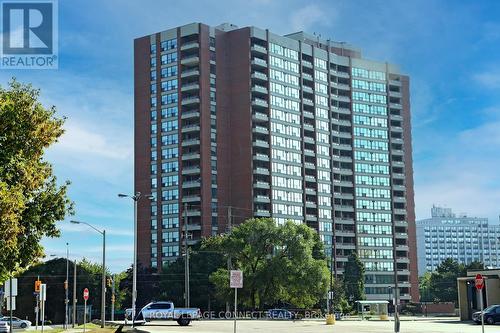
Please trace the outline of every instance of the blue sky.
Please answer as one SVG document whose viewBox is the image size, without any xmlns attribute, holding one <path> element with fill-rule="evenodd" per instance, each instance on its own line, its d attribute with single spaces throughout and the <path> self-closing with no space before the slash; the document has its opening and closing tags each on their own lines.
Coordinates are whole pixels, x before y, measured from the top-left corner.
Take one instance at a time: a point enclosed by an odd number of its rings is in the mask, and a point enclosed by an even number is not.
<svg viewBox="0 0 500 333">
<path fill-rule="evenodd" d="M 120 1 L 60 0 L 59 5 L 59 70 L 0 71 L 0 84 L 5 85 L 12 75 L 24 82 L 31 82 L 42 89 L 42 101 L 47 105 L 55 105 L 60 115 L 67 116 L 66 134 L 47 154 L 59 179 L 72 181 L 70 195 L 76 204 L 77 218 L 107 229 L 108 235 L 108 264 L 113 271 L 124 270 L 132 261 L 132 200 L 117 199 L 118 192 L 132 193 L 133 187 L 133 38 L 192 22 L 202 22 L 212 25 L 228 22 L 241 26 L 253 25 L 283 34 L 301 30 L 319 33 L 325 38 L 347 42 L 361 48 L 365 57 L 399 64 L 403 72 L 411 76 L 411 87 L 416 205 L 417 218 L 428 217 L 432 203 L 439 204 L 473 215 L 490 217 L 490 221 L 498 222 L 500 195 L 500 102 L 497 97 L 500 91 L 500 1 L 436 1 L 364 0 L 296 1 L 292 0 L 214 1 Z M 64 255 L 66 242 L 70 243 L 71 256 L 100 261 L 101 245 L 98 235 L 85 228 L 61 222 L 62 238 L 44 241 L 47 254 Z"/>
</svg>

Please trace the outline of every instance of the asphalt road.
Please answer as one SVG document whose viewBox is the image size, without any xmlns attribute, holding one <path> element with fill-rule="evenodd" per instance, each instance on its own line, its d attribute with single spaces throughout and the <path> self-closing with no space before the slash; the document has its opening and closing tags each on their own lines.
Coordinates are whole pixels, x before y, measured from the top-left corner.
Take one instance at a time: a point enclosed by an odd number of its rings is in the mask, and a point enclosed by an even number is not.
<svg viewBox="0 0 500 333">
<path fill-rule="evenodd" d="M 292 322 L 288 321 L 254 320 L 245 320 L 237 322 L 237 333 L 272 333 L 276 332 L 295 333 L 319 333 L 323 332 L 346 333 L 387 333 L 394 332 L 394 323 L 390 321 L 337 321 L 335 325 L 331 326 L 325 325 L 324 321 L 314 320 L 308 320 Z M 401 333 L 481 333 L 481 326 L 470 323 L 464 323 L 460 322 L 456 319 L 425 319 L 427 320 L 405 321 L 401 322 Z M 162 321 L 147 324 L 136 329 L 138 333 L 146 332 L 151 333 L 161 332 L 182 333 L 190 332 L 209 333 L 233 333 L 233 322 L 228 320 L 208 320 L 195 322 L 186 327 L 179 327 L 176 322 Z M 500 324 L 492 326 L 485 326 L 485 332 L 489 333 L 500 332 Z"/>
</svg>

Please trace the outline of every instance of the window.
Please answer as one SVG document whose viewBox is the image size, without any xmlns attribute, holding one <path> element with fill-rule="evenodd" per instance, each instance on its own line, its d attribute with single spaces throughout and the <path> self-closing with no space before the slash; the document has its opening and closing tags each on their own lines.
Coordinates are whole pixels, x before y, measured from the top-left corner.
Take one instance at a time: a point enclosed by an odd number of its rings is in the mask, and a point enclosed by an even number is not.
<svg viewBox="0 0 500 333">
<path fill-rule="evenodd" d="M 163 92 L 166 91 L 173 90 L 177 89 L 178 85 L 178 83 L 177 79 L 173 79 L 173 80 L 162 81 L 161 84 L 161 89 Z"/>
<path fill-rule="evenodd" d="M 164 187 L 173 186 L 177 186 L 178 184 L 178 175 L 169 175 L 171 176 L 166 176 L 162 177 L 162 186 Z"/>
<path fill-rule="evenodd" d="M 178 115 L 178 110 L 177 106 L 173 107 L 169 107 L 161 110 L 161 114 L 162 118 L 175 117 L 179 116 Z"/>
<path fill-rule="evenodd" d="M 155 54 L 156 52 L 156 44 L 151 44 L 150 47 L 150 52 L 151 54 Z"/>
<path fill-rule="evenodd" d="M 179 197 L 179 193 L 178 189 L 168 189 L 170 190 L 166 190 L 162 191 L 162 200 L 166 201 L 171 200 L 177 200 Z"/>
<path fill-rule="evenodd" d="M 178 94 L 176 93 L 172 93 L 170 94 L 162 95 L 161 98 L 161 103 L 162 105 L 176 103 L 178 102 Z"/>
<path fill-rule="evenodd" d="M 176 134 L 171 134 L 167 135 L 162 135 L 161 139 L 162 141 L 162 145 L 166 145 L 177 144 L 178 142 L 178 135 Z"/>
<path fill-rule="evenodd" d="M 169 39 L 171 40 L 162 41 L 161 44 L 161 50 L 163 51 L 172 50 L 170 49 L 175 49 L 177 46 L 177 39 Z"/>
<path fill-rule="evenodd" d="M 179 212 L 179 205 L 178 203 L 175 203 L 171 204 L 163 204 L 162 207 L 162 214 L 166 215 L 171 214 L 178 214 Z"/>
<path fill-rule="evenodd" d="M 166 162 L 162 163 L 162 171 L 163 173 L 172 172 L 177 172 L 178 170 L 178 162 L 176 161 L 172 161 L 170 162 Z"/>
<path fill-rule="evenodd" d="M 172 63 L 177 61 L 177 53 L 175 52 L 173 53 L 163 54 L 161 57 L 161 64 L 163 65 Z"/>
<path fill-rule="evenodd" d="M 171 120 L 167 121 L 163 121 L 161 124 L 162 130 L 162 132 L 166 132 L 176 130 L 178 129 L 178 121 L 176 120 Z"/>
<path fill-rule="evenodd" d="M 172 76 L 177 76 L 177 66 L 170 66 L 161 69 L 161 77 L 164 78 Z"/>
<path fill-rule="evenodd" d="M 162 151 L 162 157 L 163 159 L 176 158 L 178 157 L 178 148 L 176 147 L 172 148 L 163 148 Z"/>
</svg>

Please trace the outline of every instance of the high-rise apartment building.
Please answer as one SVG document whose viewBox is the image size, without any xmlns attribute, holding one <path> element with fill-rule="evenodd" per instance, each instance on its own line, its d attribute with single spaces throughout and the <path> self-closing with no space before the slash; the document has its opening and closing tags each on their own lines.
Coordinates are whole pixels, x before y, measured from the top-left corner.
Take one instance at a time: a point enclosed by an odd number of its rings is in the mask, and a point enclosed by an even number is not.
<svg viewBox="0 0 500 333">
<path fill-rule="evenodd" d="M 202 237 L 224 232 L 249 217 L 272 217 L 278 224 L 288 220 L 307 224 L 318 231 L 329 255 L 334 255 L 334 274 L 341 274 L 350 252 L 357 251 L 366 268 L 366 293 L 368 299 L 388 299 L 389 286 L 394 286 L 396 276 L 403 300 L 418 299 L 409 90 L 409 78 L 392 65 L 363 59 L 359 50 L 348 45 L 318 38 L 302 32 L 282 36 L 254 27 L 238 28 L 230 23 L 215 27 L 194 23 L 135 39 L 135 190 L 144 193 L 154 193 L 156 201 L 139 201 L 139 260 L 143 265 L 157 267 L 180 255 L 186 219 L 188 243 L 192 244 Z"/>
<path fill-rule="evenodd" d="M 426 272 L 435 270 L 444 259 L 451 258 L 463 264 L 469 264 L 475 261 L 484 263 L 485 267 L 500 267 L 500 225 L 496 224 L 489 224 L 488 218 L 470 217 L 465 214 L 456 215 L 450 208 L 445 208 L 433 206 L 431 210 L 431 218 L 420 220 L 416 222 L 416 228 L 418 255 L 418 271 L 420 276 Z"/>
</svg>

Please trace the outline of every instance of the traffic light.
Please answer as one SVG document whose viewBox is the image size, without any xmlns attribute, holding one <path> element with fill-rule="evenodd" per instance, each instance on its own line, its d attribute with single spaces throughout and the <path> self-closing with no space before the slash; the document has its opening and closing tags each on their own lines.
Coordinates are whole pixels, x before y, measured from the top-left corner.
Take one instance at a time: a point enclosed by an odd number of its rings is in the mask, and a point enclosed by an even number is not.
<svg viewBox="0 0 500 333">
<path fill-rule="evenodd" d="M 34 288 L 36 293 L 39 293 L 40 292 L 41 284 L 42 282 L 40 280 L 36 280 L 35 283 L 35 288 Z"/>
</svg>

